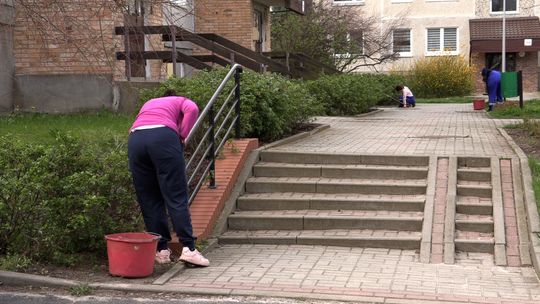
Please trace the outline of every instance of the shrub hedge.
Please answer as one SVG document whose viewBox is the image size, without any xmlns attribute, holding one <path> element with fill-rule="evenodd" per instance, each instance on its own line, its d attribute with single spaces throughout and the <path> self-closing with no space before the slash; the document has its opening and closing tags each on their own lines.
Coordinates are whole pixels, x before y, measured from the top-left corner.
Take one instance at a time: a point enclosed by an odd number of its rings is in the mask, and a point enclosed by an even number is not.
<svg viewBox="0 0 540 304">
<path fill-rule="evenodd" d="M 414 66 L 410 72 L 410 76 L 411 80 L 410 87 L 416 97 L 425 98 L 434 98 L 464 96 L 470 94 L 474 87 L 474 71 L 465 58 L 461 56 L 436 56 L 434 57 L 426 57 L 415 62 Z"/>
<path fill-rule="evenodd" d="M 243 71 L 241 85 L 241 115 L 242 137 L 256 137 L 266 142 L 277 139 L 292 129 L 296 124 L 308 122 L 313 115 L 321 114 L 321 108 L 300 81 L 290 80 L 276 74 L 261 74 L 250 71 Z M 199 73 L 191 78 L 171 78 L 155 89 L 146 91 L 141 96 L 141 102 L 160 96 L 167 89 L 174 89 L 179 95 L 187 97 L 197 103 L 201 112 L 227 73 L 229 69 L 215 69 L 211 71 Z M 220 108 L 228 92 L 232 89 L 233 81 L 223 90 L 222 98 L 218 99 L 216 109 Z"/>
<path fill-rule="evenodd" d="M 324 114 L 332 116 L 337 115 L 354 115 L 366 112 L 376 104 L 387 103 L 391 102 L 396 96 L 394 87 L 404 81 L 403 76 L 382 74 L 342 74 L 340 75 L 333 75 L 323 76 L 316 80 L 306 82 L 309 92 L 314 95 L 319 104 L 323 105 L 324 109 Z"/>
<path fill-rule="evenodd" d="M 58 263 L 75 262 L 68 256 L 81 252 L 105 252 L 104 234 L 122 231 L 137 231 L 142 228 L 139 208 L 136 202 L 128 167 L 125 143 L 111 142 L 97 146 L 88 144 L 67 134 L 56 133 L 53 145 L 36 145 L 25 143 L 10 135 L 0 137 L 0 254 L 21 254 L 34 259 L 46 260 Z"/>
</svg>

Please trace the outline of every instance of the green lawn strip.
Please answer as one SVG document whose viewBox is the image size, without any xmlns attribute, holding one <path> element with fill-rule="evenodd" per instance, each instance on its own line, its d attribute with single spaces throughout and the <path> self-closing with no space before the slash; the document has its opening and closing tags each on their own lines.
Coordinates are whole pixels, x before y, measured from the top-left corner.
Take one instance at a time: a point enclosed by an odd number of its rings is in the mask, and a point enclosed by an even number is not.
<svg viewBox="0 0 540 304">
<path fill-rule="evenodd" d="M 533 183 L 533 187 L 535 195 L 535 199 L 537 207 L 540 213 L 540 161 L 537 159 L 533 157 L 529 157 L 529 165 L 531 169 Z"/>
<path fill-rule="evenodd" d="M 493 111 L 488 114 L 493 118 L 500 118 L 504 119 L 515 118 L 540 118 L 540 100 L 531 100 L 524 102 L 524 107 L 522 110 L 519 106 L 519 103 L 516 101 L 508 101 L 502 104 L 496 105 Z"/>
<path fill-rule="evenodd" d="M 106 111 L 95 112 L 71 114 L 36 114 L 32 113 L 16 114 L 9 116 L 0 117 L 0 136 L 11 134 L 23 141 L 37 143 L 50 143 L 54 138 L 53 131 L 57 131 L 69 133 L 86 141 L 99 142 L 103 140 L 118 137 L 127 138 L 129 128 L 134 118 L 129 115 L 117 114 Z"/>
<path fill-rule="evenodd" d="M 473 104 L 472 103 L 473 98 L 471 97 L 449 97 L 445 98 L 416 98 L 416 102 L 419 103 L 469 103 Z"/>
</svg>

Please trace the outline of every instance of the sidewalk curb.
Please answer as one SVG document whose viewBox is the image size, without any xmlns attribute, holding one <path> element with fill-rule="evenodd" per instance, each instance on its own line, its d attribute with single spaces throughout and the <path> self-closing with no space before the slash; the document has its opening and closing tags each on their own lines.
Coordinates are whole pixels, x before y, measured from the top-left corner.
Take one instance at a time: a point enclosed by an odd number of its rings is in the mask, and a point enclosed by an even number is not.
<svg viewBox="0 0 540 304">
<path fill-rule="evenodd" d="M 533 266 L 538 277 L 540 277 L 540 219 L 536 205 L 534 193 L 532 186 L 532 175 L 529 167 L 527 155 L 523 151 L 506 132 L 503 128 L 497 128 L 499 132 L 506 140 L 518 157 L 522 176 L 523 197 L 525 204 L 530 242 L 529 249 Z"/>
<path fill-rule="evenodd" d="M 44 286 L 58 288 L 68 288 L 85 284 L 89 287 L 94 289 L 135 292 L 172 293 L 199 296 L 218 296 L 259 297 L 280 298 L 308 300 L 329 301 L 336 301 L 356 303 L 385 304 L 433 304 L 440 303 L 451 304 L 470 303 L 468 302 L 444 301 L 440 300 L 426 300 L 411 298 L 403 299 L 392 297 L 360 295 L 350 295 L 318 293 L 297 292 L 285 291 L 271 291 L 218 288 L 184 287 L 180 290 L 174 287 L 169 287 L 161 285 L 153 285 L 121 283 L 90 283 L 29 274 L 5 271 L 0 271 L 0 281 L 6 285 L 17 286 Z"/>
</svg>

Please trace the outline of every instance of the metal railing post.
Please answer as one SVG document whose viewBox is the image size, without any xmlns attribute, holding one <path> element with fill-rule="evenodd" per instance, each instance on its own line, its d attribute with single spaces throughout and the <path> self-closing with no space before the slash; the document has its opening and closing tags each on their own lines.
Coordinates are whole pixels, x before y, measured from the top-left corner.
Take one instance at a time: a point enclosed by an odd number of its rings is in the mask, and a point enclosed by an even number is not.
<svg viewBox="0 0 540 304">
<path fill-rule="evenodd" d="M 209 188 L 214 189 L 217 187 L 215 181 L 215 131 L 214 114 L 214 110 L 212 105 L 209 109 L 208 113 L 210 130 L 209 138 L 210 152 L 209 156 L 210 160 L 209 175 L 210 180 L 209 183 Z"/>
<path fill-rule="evenodd" d="M 240 90 L 240 81 L 242 70 L 240 67 L 236 69 L 235 76 L 235 85 L 236 83 L 235 92 L 235 96 L 236 104 L 235 109 L 237 118 L 235 125 L 235 136 L 237 139 L 240 138 L 241 134 L 241 124 L 240 120 L 241 116 L 241 111 Z"/>
</svg>

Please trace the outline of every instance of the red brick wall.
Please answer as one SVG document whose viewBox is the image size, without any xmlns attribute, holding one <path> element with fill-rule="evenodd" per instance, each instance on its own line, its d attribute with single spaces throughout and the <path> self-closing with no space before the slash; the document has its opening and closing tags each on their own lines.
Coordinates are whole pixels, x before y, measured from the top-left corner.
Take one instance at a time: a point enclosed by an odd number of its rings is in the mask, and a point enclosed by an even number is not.
<svg viewBox="0 0 540 304">
<path fill-rule="evenodd" d="M 14 54 L 17 74 L 36 74 L 40 75 L 61 74 L 113 74 L 115 79 L 124 79 L 124 62 L 115 60 L 115 52 L 124 50 L 123 37 L 114 35 L 114 26 L 123 26 L 123 13 L 114 0 L 58 0 L 54 1 L 42 0 L 21 0 L 16 2 L 16 20 L 14 30 Z M 162 11 L 160 6 L 155 5 L 150 15 L 150 9 L 147 9 L 148 24 L 162 24 Z M 164 70 L 163 65 L 159 60 L 150 62 L 152 78 L 157 79 L 161 78 Z M 158 41 L 159 37 L 152 37 L 150 45 L 157 50 L 161 49 L 163 44 Z"/>
<path fill-rule="evenodd" d="M 252 0 L 197 0 L 195 3 L 195 31 L 199 33 L 216 33 L 249 49 L 253 49 L 253 37 L 252 33 L 253 23 L 253 4 Z M 269 20 L 265 23 L 269 25 Z"/>
<path fill-rule="evenodd" d="M 538 91 L 538 75 L 537 68 L 538 56 L 537 52 L 528 52 L 522 57 L 517 56 L 516 69 L 523 71 L 523 88 L 524 92 L 534 92 Z M 475 69 L 475 93 L 485 93 L 485 84 L 482 80 L 481 73 L 482 68 L 485 66 L 485 53 L 471 53 L 471 63 Z"/>
</svg>

